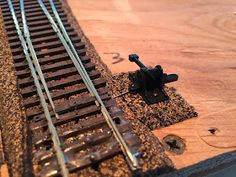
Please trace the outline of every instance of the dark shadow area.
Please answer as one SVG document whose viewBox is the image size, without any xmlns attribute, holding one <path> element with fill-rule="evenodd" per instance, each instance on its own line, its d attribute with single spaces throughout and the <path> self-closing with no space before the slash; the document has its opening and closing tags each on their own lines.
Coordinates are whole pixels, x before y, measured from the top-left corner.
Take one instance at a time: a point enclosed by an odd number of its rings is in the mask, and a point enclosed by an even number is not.
<svg viewBox="0 0 236 177">
<path fill-rule="evenodd" d="M 24 167 L 23 176 L 28 177 L 32 177 L 34 176 L 33 172 L 33 168 L 32 159 L 33 159 L 32 152 L 32 137 L 31 135 L 29 123 L 27 124 L 27 128 L 26 130 L 27 132 L 23 139 L 25 147 L 24 153 L 23 160 Z"/>
<path fill-rule="evenodd" d="M 167 172 L 169 173 L 161 175 L 164 177 L 170 176 L 173 177 L 186 177 L 184 176 L 193 177 L 206 176 L 216 172 L 223 169 L 231 166 L 236 164 L 236 151 L 230 151 L 232 152 L 225 153 L 206 160 L 200 162 L 194 165 L 184 168 L 170 172 Z"/>
</svg>

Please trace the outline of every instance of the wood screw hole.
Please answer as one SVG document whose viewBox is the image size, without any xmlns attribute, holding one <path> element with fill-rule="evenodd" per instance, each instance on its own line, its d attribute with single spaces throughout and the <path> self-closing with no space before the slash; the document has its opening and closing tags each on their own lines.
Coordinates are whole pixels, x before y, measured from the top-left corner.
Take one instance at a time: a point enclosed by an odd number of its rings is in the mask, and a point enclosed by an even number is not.
<svg viewBox="0 0 236 177">
<path fill-rule="evenodd" d="M 176 140 L 175 139 L 171 141 L 167 141 L 166 144 L 168 144 L 171 150 L 175 150 L 175 149 L 179 150 L 180 148 L 178 145 Z"/>
<path fill-rule="evenodd" d="M 216 128 L 211 128 L 207 130 L 213 135 L 215 135 L 219 130 Z"/>
</svg>

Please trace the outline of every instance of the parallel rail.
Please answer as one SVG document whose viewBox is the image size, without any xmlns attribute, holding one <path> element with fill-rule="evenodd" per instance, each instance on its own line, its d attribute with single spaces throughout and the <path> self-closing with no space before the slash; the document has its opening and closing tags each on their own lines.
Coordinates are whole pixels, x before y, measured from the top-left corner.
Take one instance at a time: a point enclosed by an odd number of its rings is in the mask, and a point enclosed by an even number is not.
<svg viewBox="0 0 236 177">
<path fill-rule="evenodd" d="M 109 95 L 105 86 L 105 81 L 101 77 L 99 73 L 86 55 L 85 46 L 75 32 L 68 22 L 60 1 L 46 0 L 26 0 L 0 1 L 9 42 L 15 64 L 16 73 L 18 77 L 18 84 L 24 100 L 28 121 L 31 127 L 33 147 L 33 161 L 37 161 L 35 166 L 34 164 L 35 174 L 50 176 L 61 174 L 63 176 L 68 176 L 70 172 L 80 169 L 92 164 L 96 164 L 100 161 L 121 152 L 123 153 L 131 170 L 138 170 L 137 150 L 139 146 L 139 142 L 137 138 L 131 134 L 131 128 L 129 123 L 123 118 L 123 114 Z"/>
</svg>

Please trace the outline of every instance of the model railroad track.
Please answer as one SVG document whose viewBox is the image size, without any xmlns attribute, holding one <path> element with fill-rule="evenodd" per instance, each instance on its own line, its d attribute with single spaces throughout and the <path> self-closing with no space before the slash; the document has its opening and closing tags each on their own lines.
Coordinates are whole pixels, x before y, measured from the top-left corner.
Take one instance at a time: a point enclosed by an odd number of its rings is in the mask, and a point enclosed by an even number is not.
<svg viewBox="0 0 236 177">
<path fill-rule="evenodd" d="M 95 67 L 86 54 L 85 45 L 69 23 L 67 17 L 59 0 L 0 0 L 3 17 L 9 43 L 13 57 L 16 74 L 18 78 L 18 84 L 23 100 L 31 133 L 32 151 L 32 162 L 35 176 L 53 176 L 58 175 L 67 176 L 71 173 L 88 166 L 95 166 L 101 161 L 122 152 L 131 170 L 138 170 L 138 164 L 136 156 L 139 145 L 138 139 L 131 134 L 131 126 L 124 118 L 122 111 L 117 107 L 115 102 L 110 96 L 106 87 L 106 81 L 102 78 L 100 73 Z"/>
</svg>

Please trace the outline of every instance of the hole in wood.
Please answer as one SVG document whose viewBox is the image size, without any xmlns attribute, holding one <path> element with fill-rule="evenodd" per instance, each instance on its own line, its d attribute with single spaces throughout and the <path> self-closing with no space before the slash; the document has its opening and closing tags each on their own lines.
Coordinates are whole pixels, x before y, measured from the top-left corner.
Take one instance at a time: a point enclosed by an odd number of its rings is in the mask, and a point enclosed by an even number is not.
<svg viewBox="0 0 236 177">
<path fill-rule="evenodd" d="M 216 128 L 211 128 L 207 130 L 213 135 L 215 135 L 219 130 Z"/>
</svg>

